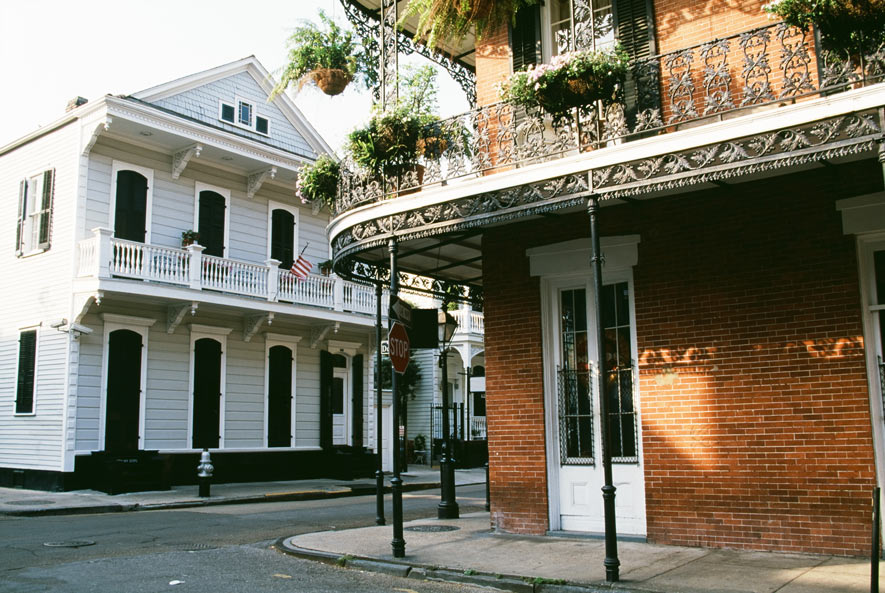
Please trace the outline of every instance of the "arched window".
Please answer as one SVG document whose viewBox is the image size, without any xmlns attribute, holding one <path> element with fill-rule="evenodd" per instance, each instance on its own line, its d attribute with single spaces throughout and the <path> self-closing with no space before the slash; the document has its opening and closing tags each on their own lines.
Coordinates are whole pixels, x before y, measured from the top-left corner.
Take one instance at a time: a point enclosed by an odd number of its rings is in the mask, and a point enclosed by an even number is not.
<svg viewBox="0 0 885 593">
<path fill-rule="evenodd" d="M 133 170 L 121 170 L 117 171 L 114 217 L 114 237 L 121 239 L 139 242 L 145 242 L 147 219 L 146 221 L 147 205 L 148 179 L 143 175 Z"/>
</svg>

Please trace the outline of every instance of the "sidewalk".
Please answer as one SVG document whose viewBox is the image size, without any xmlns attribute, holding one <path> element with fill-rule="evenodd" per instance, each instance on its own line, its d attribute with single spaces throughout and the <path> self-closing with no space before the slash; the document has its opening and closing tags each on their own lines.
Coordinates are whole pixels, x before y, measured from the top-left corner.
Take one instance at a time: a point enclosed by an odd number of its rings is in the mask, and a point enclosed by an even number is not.
<svg viewBox="0 0 885 593">
<path fill-rule="evenodd" d="M 197 485 L 176 486 L 167 491 L 154 491 L 109 495 L 95 490 L 84 490 L 65 492 L 53 492 L 6 488 L 0 488 L 0 515 L 23 516 L 79 514 L 196 507 L 210 505 L 305 500 L 374 494 L 376 485 L 374 477 L 350 481 L 327 479 L 246 483 L 212 484 L 210 498 L 199 498 Z M 432 469 L 427 466 L 411 465 L 408 472 L 402 474 L 404 491 L 439 488 L 439 468 Z M 485 483 L 485 470 L 481 468 L 456 470 L 456 485 Z M 389 487 L 390 475 L 385 475 L 385 484 Z"/>
<path fill-rule="evenodd" d="M 276 546 L 282 551 L 298 556 L 357 569 L 381 572 L 412 578 L 457 581 L 524 593 L 586 593 L 606 591 L 688 593 L 866 593 L 870 591 L 870 570 L 869 559 L 677 547 L 619 541 L 620 582 L 613 585 L 605 584 L 604 543 L 601 539 L 552 536 L 520 536 L 491 533 L 488 513 L 474 513 L 455 520 L 424 519 L 405 523 L 406 557 L 394 560 L 391 550 L 392 526 L 384 526 L 306 534 L 281 540 Z"/>
</svg>

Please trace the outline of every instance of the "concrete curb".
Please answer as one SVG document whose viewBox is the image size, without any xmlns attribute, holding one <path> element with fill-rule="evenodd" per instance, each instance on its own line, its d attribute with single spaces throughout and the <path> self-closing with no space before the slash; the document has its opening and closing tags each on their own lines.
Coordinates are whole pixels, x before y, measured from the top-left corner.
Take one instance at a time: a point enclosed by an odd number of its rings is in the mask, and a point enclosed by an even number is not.
<svg viewBox="0 0 885 593">
<path fill-rule="evenodd" d="M 182 509 L 221 505 L 317 500 L 366 495 L 375 493 L 374 486 L 357 486 L 331 490 L 309 490 L 244 496 L 212 497 L 207 499 L 187 500 L 158 503 L 134 503 L 104 504 L 64 507 L 46 507 L 37 509 L 7 510 L 0 510 L 0 516 L 24 517 L 39 516 L 52 516 L 86 514 L 99 514 L 121 512 Z M 441 487 L 439 482 L 423 482 L 403 485 L 404 492 L 434 489 Z M 459 484 L 459 486 L 469 486 L 482 483 L 482 482 Z M 384 492 L 389 493 L 391 488 L 385 485 Z"/>
<path fill-rule="evenodd" d="M 565 581 L 555 582 L 550 579 L 522 577 L 513 575 L 493 574 L 479 571 L 454 569 L 393 560 L 383 560 L 346 554 L 343 555 L 296 546 L 292 541 L 296 536 L 279 539 L 273 547 L 282 553 L 303 559 L 315 561 L 336 566 L 422 580 L 430 580 L 452 582 L 492 588 L 520 593 L 612 593 L 612 591 L 628 591 L 632 593 L 645 593 L 644 590 L 629 588 L 618 585 L 569 583 Z"/>
</svg>

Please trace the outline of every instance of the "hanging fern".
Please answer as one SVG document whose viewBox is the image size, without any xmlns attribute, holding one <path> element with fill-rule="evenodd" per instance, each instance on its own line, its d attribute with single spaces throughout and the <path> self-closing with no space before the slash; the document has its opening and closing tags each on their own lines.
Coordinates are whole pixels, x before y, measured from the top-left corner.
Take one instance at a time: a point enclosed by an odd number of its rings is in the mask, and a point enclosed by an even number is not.
<svg viewBox="0 0 885 593">
<path fill-rule="evenodd" d="M 427 41 L 429 46 L 436 46 L 438 40 L 461 40 L 473 29 L 479 38 L 491 32 L 503 22 L 513 22 L 516 12 L 523 7 L 538 4 L 540 0 L 410 0 L 399 22 L 401 27 L 408 17 L 418 15 L 419 19 L 416 36 Z"/>
</svg>

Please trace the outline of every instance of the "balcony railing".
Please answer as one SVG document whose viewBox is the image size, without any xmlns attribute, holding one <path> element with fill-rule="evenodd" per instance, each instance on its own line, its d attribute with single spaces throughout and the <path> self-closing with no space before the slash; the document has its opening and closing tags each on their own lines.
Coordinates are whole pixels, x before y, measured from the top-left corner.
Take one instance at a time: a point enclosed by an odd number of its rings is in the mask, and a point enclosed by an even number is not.
<svg viewBox="0 0 885 593">
<path fill-rule="evenodd" d="M 94 229 L 94 236 L 81 242 L 79 248 L 78 277 L 115 278 L 127 278 L 200 290 L 210 290 L 233 295 L 249 297 L 275 302 L 284 302 L 375 315 L 375 288 L 354 283 L 335 277 L 312 275 L 302 281 L 286 270 L 280 269 L 276 260 L 268 260 L 264 265 L 205 255 L 202 246 L 191 245 L 184 249 L 157 246 L 113 238 L 112 231 L 105 229 Z"/>
<path fill-rule="evenodd" d="M 483 313 L 472 311 L 468 309 L 459 309 L 450 312 L 457 322 L 458 326 L 456 330 L 456 335 L 462 333 L 484 335 L 484 317 Z"/>
<path fill-rule="evenodd" d="M 684 125 L 710 118 L 717 119 L 761 106 L 798 101 L 881 81 L 885 72 L 885 46 L 860 57 L 818 53 L 812 35 L 779 23 L 680 50 L 632 62 L 619 102 L 605 106 L 598 103 L 574 110 L 571 117 L 555 122 L 549 115 L 496 102 L 433 124 L 432 136 L 459 140 L 434 143 L 435 153 L 422 155 L 414 169 L 395 175 L 375 176 L 363 173 L 352 166 L 345 167 L 339 184 L 336 211 L 340 213 L 361 205 L 395 197 L 422 187 L 445 185 L 459 179 L 468 179 L 580 153 L 631 140 L 675 131 Z"/>
</svg>

